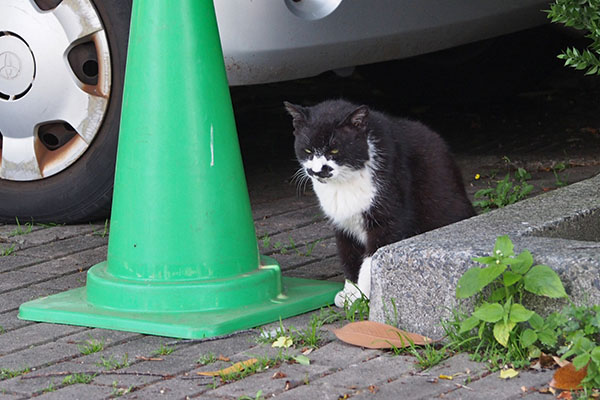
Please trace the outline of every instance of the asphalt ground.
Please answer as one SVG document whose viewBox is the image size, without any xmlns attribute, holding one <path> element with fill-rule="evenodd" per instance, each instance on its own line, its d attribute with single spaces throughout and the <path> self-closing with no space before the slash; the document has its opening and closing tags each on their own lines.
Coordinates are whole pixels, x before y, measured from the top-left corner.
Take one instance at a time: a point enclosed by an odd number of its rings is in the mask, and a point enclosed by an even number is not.
<svg viewBox="0 0 600 400">
<path fill-rule="evenodd" d="M 342 322 L 323 326 L 319 347 L 308 354 L 310 366 L 282 361 L 245 378 L 228 382 L 196 374 L 202 371 L 213 371 L 252 357 L 276 359 L 278 351 L 260 340 L 262 333 L 277 330 L 279 322 L 213 340 L 193 341 L 90 328 L 31 322 L 17 319 L 18 306 L 26 301 L 84 285 L 87 268 L 106 259 L 109 229 L 104 220 L 75 226 L 51 226 L 22 221 L 20 225 L 0 225 L 0 275 L 0 399 L 36 399 L 175 398 L 232 399 L 245 398 L 334 399 L 344 398 L 407 399 L 551 398 L 545 392 L 554 370 L 522 370 L 516 378 L 503 380 L 484 363 L 472 362 L 466 354 L 456 355 L 428 370 L 423 370 L 410 355 L 395 356 L 388 351 L 362 349 L 342 343 L 330 332 Z M 421 120 L 433 127 L 448 141 L 462 170 L 467 190 L 472 197 L 476 190 L 491 186 L 518 166 L 528 170 L 536 194 L 595 175 L 600 171 L 600 85 L 597 78 L 583 77 L 571 70 L 557 69 L 541 82 L 497 99 L 471 102 L 408 100 L 401 93 L 385 91 L 358 72 L 348 79 L 329 74 L 311 79 L 253 87 L 231 88 L 260 251 L 277 259 L 285 276 L 342 281 L 333 236 L 309 188 L 299 195 L 291 177 L 297 168 L 293 159 L 291 125 L 281 105 L 283 100 L 306 104 L 341 96 L 402 116 Z M 314 312 L 282 321 L 284 327 L 300 331 L 308 326 Z M 302 345 L 287 351 L 292 355 L 303 351 Z"/>
</svg>

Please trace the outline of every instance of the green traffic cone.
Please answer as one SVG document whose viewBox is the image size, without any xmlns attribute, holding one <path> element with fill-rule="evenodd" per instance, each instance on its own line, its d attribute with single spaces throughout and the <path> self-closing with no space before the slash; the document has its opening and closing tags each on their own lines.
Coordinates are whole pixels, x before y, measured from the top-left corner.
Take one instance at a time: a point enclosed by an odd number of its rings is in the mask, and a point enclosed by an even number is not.
<svg viewBox="0 0 600 400">
<path fill-rule="evenodd" d="M 22 319 L 105 328 L 184 338 L 198 338 L 223 334 L 298 314 L 332 303 L 340 284 L 293 278 L 282 278 L 278 264 L 272 259 L 259 255 L 226 77 L 213 3 L 206 0 L 180 0 L 175 7 L 171 0 L 134 0 L 126 73 L 107 261 L 94 266 L 88 272 L 86 286 L 22 304 L 18 315 Z"/>
</svg>

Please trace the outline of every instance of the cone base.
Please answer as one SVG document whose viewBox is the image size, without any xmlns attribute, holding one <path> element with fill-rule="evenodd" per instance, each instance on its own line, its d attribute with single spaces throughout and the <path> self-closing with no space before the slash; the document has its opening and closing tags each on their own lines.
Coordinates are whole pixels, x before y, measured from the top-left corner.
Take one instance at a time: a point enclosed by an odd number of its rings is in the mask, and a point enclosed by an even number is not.
<svg viewBox="0 0 600 400">
<path fill-rule="evenodd" d="M 217 336 L 257 326 L 310 311 L 333 303 L 334 295 L 343 288 L 341 283 L 282 277 L 283 294 L 271 300 L 234 309 L 187 312 L 132 312 L 96 307 L 87 302 L 86 287 L 71 290 L 25 303 L 20 306 L 18 318 L 26 320 L 101 328 L 179 338 L 194 339 Z"/>
</svg>

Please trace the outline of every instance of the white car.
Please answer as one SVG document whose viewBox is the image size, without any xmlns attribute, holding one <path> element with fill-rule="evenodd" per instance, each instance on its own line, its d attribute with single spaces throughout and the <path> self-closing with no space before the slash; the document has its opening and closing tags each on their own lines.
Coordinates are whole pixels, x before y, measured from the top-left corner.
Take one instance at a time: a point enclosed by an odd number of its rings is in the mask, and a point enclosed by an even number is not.
<svg viewBox="0 0 600 400">
<path fill-rule="evenodd" d="M 0 0 L 0 221 L 31 220 L 38 222 L 83 222 L 106 216 L 110 206 L 131 6 L 131 0 Z M 547 2 L 538 0 L 471 1 L 337 0 L 214 0 L 230 85 L 246 85 L 308 77 L 327 71 L 382 61 L 406 58 L 525 29 L 545 23 Z M 174 8 L 182 0 L 170 0 Z"/>
</svg>

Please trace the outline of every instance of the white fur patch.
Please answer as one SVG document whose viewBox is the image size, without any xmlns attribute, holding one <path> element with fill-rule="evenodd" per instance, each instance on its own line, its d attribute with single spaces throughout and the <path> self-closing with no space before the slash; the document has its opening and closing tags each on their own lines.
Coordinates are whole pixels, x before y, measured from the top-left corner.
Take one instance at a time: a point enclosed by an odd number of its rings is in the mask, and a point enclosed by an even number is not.
<svg viewBox="0 0 600 400">
<path fill-rule="evenodd" d="M 331 160 L 322 161 L 323 157 L 312 158 L 304 164 L 305 169 L 311 163 L 313 172 L 318 165 L 320 169 L 325 163 L 332 168 L 332 176 L 326 180 L 322 180 L 312 177 L 313 188 L 319 199 L 322 208 L 327 216 L 336 227 L 351 235 L 364 245 L 367 241 L 367 236 L 363 214 L 370 209 L 377 192 L 377 188 L 373 174 L 374 156 L 373 146 L 369 145 L 371 158 L 362 169 L 355 170 L 345 166 L 339 166 Z"/>
<path fill-rule="evenodd" d="M 343 308 L 345 304 L 351 305 L 356 300 L 362 297 L 370 298 L 371 278 L 371 257 L 366 257 L 363 261 L 359 272 L 358 283 L 353 283 L 347 279 L 345 282 L 344 289 L 337 293 L 334 299 L 334 302 L 337 307 Z"/>
</svg>

